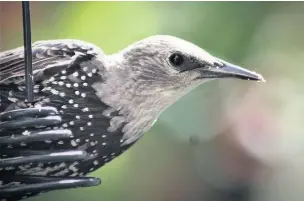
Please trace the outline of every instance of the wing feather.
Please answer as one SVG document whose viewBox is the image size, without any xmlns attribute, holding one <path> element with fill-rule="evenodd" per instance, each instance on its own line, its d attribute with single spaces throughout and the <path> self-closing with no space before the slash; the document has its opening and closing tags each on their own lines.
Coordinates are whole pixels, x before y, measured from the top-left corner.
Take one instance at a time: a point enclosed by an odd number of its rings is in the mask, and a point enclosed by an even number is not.
<svg viewBox="0 0 304 201">
<path fill-rule="evenodd" d="M 64 39 L 62 40 L 56 40 L 38 41 L 32 45 L 32 60 L 34 76 L 36 82 L 43 78 L 35 76 L 39 73 L 39 74 L 46 69 L 54 67 L 58 65 L 65 65 L 66 68 L 77 59 L 81 57 L 83 58 L 90 59 L 98 56 L 103 55 L 103 51 L 94 45 L 83 41 L 77 40 Z M 19 47 L 11 50 L 0 53 L 0 84 L 6 84 L 13 83 L 17 80 L 24 80 L 25 65 L 24 58 L 24 51 L 23 47 Z"/>
</svg>

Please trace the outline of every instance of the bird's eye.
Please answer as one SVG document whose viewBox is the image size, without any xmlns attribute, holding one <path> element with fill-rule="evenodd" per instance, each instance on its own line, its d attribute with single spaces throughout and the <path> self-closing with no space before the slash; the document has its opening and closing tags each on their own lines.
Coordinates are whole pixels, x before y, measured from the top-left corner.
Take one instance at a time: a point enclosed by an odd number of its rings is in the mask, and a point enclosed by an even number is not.
<svg viewBox="0 0 304 201">
<path fill-rule="evenodd" d="M 184 63 L 184 59 L 182 55 L 177 53 L 172 54 L 169 58 L 169 62 L 170 60 L 171 65 L 175 66 L 179 66 L 183 64 Z"/>
</svg>

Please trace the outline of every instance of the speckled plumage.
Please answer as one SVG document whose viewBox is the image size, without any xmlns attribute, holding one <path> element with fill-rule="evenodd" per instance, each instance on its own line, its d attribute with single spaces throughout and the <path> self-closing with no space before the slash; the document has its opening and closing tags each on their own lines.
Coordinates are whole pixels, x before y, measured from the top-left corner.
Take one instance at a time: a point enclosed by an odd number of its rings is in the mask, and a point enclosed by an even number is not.
<svg viewBox="0 0 304 201">
<path fill-rule="evenodd" d="M 111 118 L 117 115 L 118 111 L 104 103 L 96 96 L 96 90 L 91 86 L 95 83 L 103 81 L 99 73 L 102 71 L 103 65 L 99 59 L 102 59 L 102 51 L 96 52 L 93 47 L 86 47 L 81 43 L 68 40 L 63 41 L 49 41 L 42 43 L 33 46 L 33 64 L 36 84 L 34 88 L 35 100 L 34 107 L 45 106 L 52 106 L 57 108 L 62 117 L 63 121 L 60 127 L 71 129 L 74 135 L 72 139 L 39 142 L 35 142 L 27 144 L 23 143 L 19 145 L 8 145 L 0 148 L 1 150 L 0 158 L 9 158 L 11 150 L 18 150 L 21 156 L 23 151 L 30 150 L 51 150 L 55 151 L 69 149 L 85 150 L 90 156 L 84 161 L 47 164 L 31 164 L 13 167 L 0 168 L 0 182 L 3 176 L 4 178 L 0 186 L 10 185 L 5 183 L 6 178 L 10 177 L 10 181 L 14 181 L 14 175 L 74 176 L 79 176 L 84 175 L 95 170 L 119 155 L 129 146 L 121 147 L 123 133 L 120 126 L 110 132 L 107 130 L 110 125 Z M 1 101 L 0 112 L 18 108 L 18 102 L 23 102 L 24 98 L 23 72 L 22 55 L 22 49 L 19 49 L 1 54 L 1 68 L 0 84 L 1 90 L 0 97 Z M 30 134 L 25 130 L 22 134 Z"/>
<path fill-rule="evenodd" d="M 7 185 L 5 177 L 10 177 L 12 182 L 15 175 L 69 176 L 79 176 L 84 175 L 97 169 L 118 156 L 138 140 L 153 124 L 164 109 L 172 104 L 191 89 L 206 81 L 215 78 L 211 77 L 202 78 L 201 68 L 205 71 L 225 65 L 217 59 L 193 44 L 171 36 L 154 36 L 140 41 L 113 55 L 106 55 L 98 48 L 91 44 L 75 40 L 65 40 L 41 41 L 33 44 L 33 65 L 35 85 L 34 87 L 35 101 L 32 107 L 49 106 L 57 108 L 63 120 L 59 128 L 67 128 L 72 130 L 73 137 L 65 140 L 47 140 L 43 142 L 21 143 L 17 145 L 11 145 L 1 146 L 0 158 L 8 158 L 11 151 L 19 151 L 21 154 L 27 150 L 61 150 L 65 149 L 84 150 L 90 155 L 84 161 L 38 164 L 31 164 L 14 167 L 0 168 L 0 188 Z M 0 85 L 1 89 L 0 98 L 0 112 L 22 107 L 24 98 L 24 70 L 23 48 L 18 48 L 0 54 Z M 175 52 L 179 52 L 183 54 L 186 60 L 184 65 L 177 68 L 170 64 L 168 57 Z M 30 134 L 27 130 L 21 131 L 15 130 L 26 135 Z"/>
</svg>

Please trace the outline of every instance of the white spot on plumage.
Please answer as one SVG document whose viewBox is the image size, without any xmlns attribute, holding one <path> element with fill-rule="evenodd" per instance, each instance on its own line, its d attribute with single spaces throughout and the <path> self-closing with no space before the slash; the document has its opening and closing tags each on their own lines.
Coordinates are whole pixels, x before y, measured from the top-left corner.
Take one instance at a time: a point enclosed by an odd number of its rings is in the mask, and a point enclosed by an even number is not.
<svg viewBox="0 0 304 201">
<path fill-rule="evenodd" d="M 22 136 L 23 135 L 29 136 L 31 132 L 30 132 L 27 130 L 26 130 L 22 132 Z"/>
<path fill-rule="evenodd" d="M 60 92 L 59 94 L 62 98 L 63 96 L 64 98 L 65 94 L 64 92 Z"/>
<path fill-rule="evenodd" d="M 64 80 L 68 77 L 64 76 L 61 76 L 60 79 L 62 80 Z"/>
<path fill-rule="evenodd" d="M 83 97 L 86 97 L 86 94 L 85 93 L 81 93 L 82 98 Z"/>
<path fill-rule="evenodd" d="M 61 74 L 65 75 L 67 73 L 66 70 L 62 70 L 61 73 Z"/>
<path fill-rule="evenodd" d="M 85 73 L 88 69 L 88 67 L 83 67 L 83 71 L 85 71 Z"/>
<path fill-rule="evenodd" d="M 69 84 L 68 82 L 66 85 L 67 88 L 70 88 L 71 86 L 70 82 Z"/>
<path fill-rule="evenodd" d="M 76 173 L 80 170 L 77 168 L 76 168 L 74 164 L 73 164 L 69 166 L 68 169 L 75 173 Z"/>
<path fill-rule="evenodd" d="M 68 173 L 70 171 L 67 169 L 63 169 L 63 170 L 52 175 L 55 176 L 62 176 Z"/>
<path fill-rule="evenodd" d="M 67 102 L 70 104 L 73 104 L 74 102 L 75 101 L 71 99 Z"/>
<path fill-rule="evenodd" d="M 88 83 L 83 83 L 83 86 L 88 86 Z"/>
<path fill-rule="evenodd" d="M 74 83 L 73 85 L 74 87 L 78 87 L 80 85 L 78 83 Z"/>
<path fill-rule="evenodd" d="M 65 123 L 61 126 L 64 127 L 68 127 L 67 123 Z"/>
<path fill-rule="evenodd" d="M 53 88 L 51 87 L 46 87 L 41 90 L 43 91 L 49 91 Z"/>
<path fill-rule="evenodd" d="M 60 92 L 54 89 L 51 89 L 51 93 L 55 95 L 58 95 L 59 93 Z"/>
<path fill-rule="evenodd" d="M 85 76 L 81 76 L 81 80 L 85 80 L 87 78 Z"/>
<path fill-rule="evenodd" d="M 62 141 L 58 141 L 58 145 L 59 144 L 61 145 L 65 143 L 61 140 Z"/>
<path fill-rule="evenodd" d="M 61 108 L 63 109 L 67 109 L 67 106 L 66 105 L 62 105 Z"/>
<path fill-rule="evenodd" d="M 18 90 L 23 91 L 25 91 L 26 87 L 24 86 L 18 86 Z"/>
<path fill-rule="evenodd" d="M 7 99 L 12 102 L 14 102 L 14 103 L 18 101 L 18 99 L 17 98 L 9 97 Z"/>
<path fill-rule="evenodd" d="M 74 125 L 74 121 L 70 121 L 69 123 L 70 125 Z"/>
<path fill-rule="evenodd" d="M 80 116 L 78 115 L 75 116 L 76 119 L 80 119 Z"/>
<path fill-rule="evenodd" d="M 102 112 L 102 115 L 109 117 L 111 116 L 111 113 L 115 110 L 113 108 L 109 108 L 105 110 Z"/>
<path fill-rule="evenodd" d="M 106 135 L 102 135 L 102 138 L 106 138 Z"/>
<path fill-rule="evenodd" d="M 83 127 L 79 127 L 81 128 L 79 129 L 83 131 L 85 129 Z"/>
<path fill-rule="evenodd" d="M 94 135 L 94 133 L 90 133 L 90 136 L 93 137 Z"/>
<path fill-rule="evenodd" d="M 86 74 L 90 77 L 92 77 L 92 73 L 88 73 Z"/>
<path fill-rule="evenodd" d="M 87 116 L 90 118 L 93 118 L 93 115 L 92 114 Z"/>
<path fill-rule="evenodd" d="M 101 144 L 104 146 L 107 144 L 104 142 Z"/>
<path fill-rule="evenodd" d="M 78 108 L 78 104 L 74 104 L 73 107 Z"/>
<path fill-rule="evenodd" d="M 77 142 L 75 140 L 71 140 L 71 142 L 70 142 L 73 147 L 77 146 Z"/>
<path fill-rule="evenodd" d="M 79 91 L 75 91 L 75 94 L 78 95 L 81 93 Z"/>
<path fill-rule="evenodd" d="M 78 144 L 80 141 L 80 139 L 78 138 L 75 140 Z"/>
<path fill-rule="evenodd" d="M 64 84 L 64 82 L 60 81 L 57 83 L 61 86 L 65 85 Z"/>
<path fill-rule="evenodd" d="M 72 74 L 74 77 L 77 77 L 79 74 L 77 71 Z"/>
<path fill-rule="evenodd" d="M 21 142 L 20 145 L 21 146 L 25 146 L 28 145 L 24 142 Z"/>
<path fill-rule="evenodd" d="M 14 170 L 16 168 L 12 166 L 8 166 L 8 167 L 3 168 L 6 170 Z"/>
<path fill-rule="evenodd" d="M 93 124 L 91 122 L 87 122 L 87 125 L 90 126 Z"/>
<path fill-rule="evenodd" d="M 86 107 L 81 110 L 84 112 L 88 112 L 89 110 L 90 109 Z"/>
<path fill-rule="evenodd" d="M 90 154 L 90 157 L 93 158 L 97 156 L 97 154 Z"/>
<path fill-rule="evenodd" d="M 100 163 L 96 160 L 94 160 L 93 163 L 95 166 L 99 164 Z"/>
<path fill-rule="evenodd" d="M 92 73 L 95 74 L 97 71 L 97 69 L 92 69 Z"/>
</svg>

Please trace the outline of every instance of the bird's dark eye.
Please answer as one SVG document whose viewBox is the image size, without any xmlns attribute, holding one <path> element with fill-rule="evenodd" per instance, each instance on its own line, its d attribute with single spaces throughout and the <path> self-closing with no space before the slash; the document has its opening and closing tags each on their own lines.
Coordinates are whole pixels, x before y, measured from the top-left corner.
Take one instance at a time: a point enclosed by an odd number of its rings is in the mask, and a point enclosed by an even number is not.
<svg viewBox="0 0 304 201">
<path fill-rule="evenodd" d="M 183 64 L 184 63 L 184 59 L 182 55 L 177 53 L 172 54 L 169 58 L 169 62 L 170 60 L 171 65 L 175 66 L 179 66 Z"/>
</svg>

